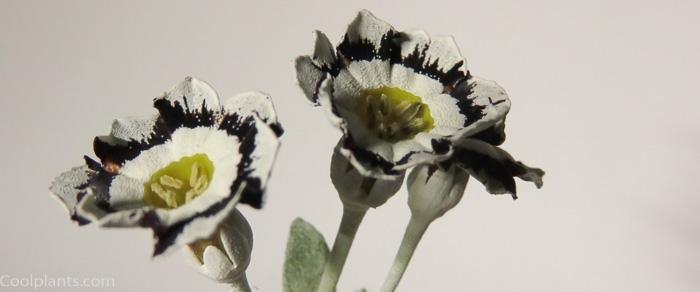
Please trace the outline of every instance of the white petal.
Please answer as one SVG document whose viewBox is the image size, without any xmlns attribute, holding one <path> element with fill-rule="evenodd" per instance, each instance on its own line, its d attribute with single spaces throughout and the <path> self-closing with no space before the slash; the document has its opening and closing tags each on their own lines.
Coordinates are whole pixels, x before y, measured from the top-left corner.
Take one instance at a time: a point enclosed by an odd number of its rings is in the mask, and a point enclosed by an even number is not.
<svg viewBox="0 0 700 292">
<path fill-rule="evenodd" d="M 256 115 L 268 124 L 275 124 L 278 122 L 276 112 L 269 94 L 257 91 L 252 91 L 248 92 L 240 93 L 223 101 L 223 109 L 228 113 L 235 113 L 243 117 Z"/>
<path fill-rule="evenodd" d="M 390 86 L 400 88 L 424 99 L 430 96 L 441 94 L 444 88 L 443 84 L 438 81 L 423 74 L 417 73 L 414 69 L 406 67 L 401 64 L 393 64 L 391 68 L 391 77 Z"/>
<path fill-rule="evenodd" d="M 172 105 L 179 104 L 186 109 L 198 109 L 201 107 L 217 112 L 219 111 L 219 100 L 216 91 L 207 83 L 193 77 L 188 77 L 183 81 L 175 86 L 163 96 L 157 99 L 163 99 L 169 101 Z"/>
<path fill-rule="evenodd" d="M 147 140 L 154 134 L 154 127 L 159 116 L 151 116 L 149 117 L 119 118 L 113 121 L 110 136 L 126 141 L 133 141 L 142 142 Z"/>
</svg>

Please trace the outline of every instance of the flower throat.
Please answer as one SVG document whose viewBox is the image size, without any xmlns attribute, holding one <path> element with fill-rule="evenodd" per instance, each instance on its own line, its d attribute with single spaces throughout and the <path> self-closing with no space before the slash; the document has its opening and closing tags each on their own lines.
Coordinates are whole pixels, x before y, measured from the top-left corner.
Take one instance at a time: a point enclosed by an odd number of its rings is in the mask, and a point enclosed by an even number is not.
<svg viewBox="0 0 700 292">
<path fill-rule="evenodd" d="M 364 90 L 360 98 L 357 99 L 356 110 L 360 117 L 366 125 L 369 130 L 381 139 L 391 142 L 396 142 L 412 138 L 418 133 L 430 130 L 434 127 L 434 121 L 431 115 L 429 107 L 423 103 L 421 98 L 407 91 L 394 87 L 386 87 Z"/>
</svg>

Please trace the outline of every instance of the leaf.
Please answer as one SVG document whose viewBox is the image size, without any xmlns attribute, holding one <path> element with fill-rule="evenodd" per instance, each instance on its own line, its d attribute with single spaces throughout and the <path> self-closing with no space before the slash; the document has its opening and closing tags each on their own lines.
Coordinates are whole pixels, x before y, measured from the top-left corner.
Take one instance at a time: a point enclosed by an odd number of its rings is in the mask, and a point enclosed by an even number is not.
<svg viewBox="0 0 700 292">
<path fill-rule="evenodd" d="M 285 292 L 312 292 L 317 290 L 323 271 L 325 263 L 329 253 L 329 249 L 322 234 L 312 225 L 300 218 L 296 218 L 292 223 L 287 244 L 286 255 L 284 266 L 283 284 Z"/>
</svg>

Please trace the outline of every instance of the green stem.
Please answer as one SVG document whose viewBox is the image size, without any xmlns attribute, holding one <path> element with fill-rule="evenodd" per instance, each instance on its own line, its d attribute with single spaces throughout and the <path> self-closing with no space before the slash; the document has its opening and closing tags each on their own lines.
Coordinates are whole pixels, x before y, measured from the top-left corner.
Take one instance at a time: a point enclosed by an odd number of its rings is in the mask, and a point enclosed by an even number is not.
<svg viewBox="0 0 700 292">
<path fill-rule="evenodd" d="M 336 288 L 339 278 L 358 229 L 367 211 L 367 208 L 354 209 L 344 206 L 342 219 L 330 254 L 324 268 L 318 291 L 321 292 L 334 292 Z"/>
<path fill-rule="evenodd" d="M 398 251 L 393 264 L 380 290 L 382 292 L 390 292 L 395 291 L 408 265 L 417 246 L 430 223 L 428 220 L 422 220 L 412 216 L 411 217 L 403 237 L 401 245 Z"/>
</svg>

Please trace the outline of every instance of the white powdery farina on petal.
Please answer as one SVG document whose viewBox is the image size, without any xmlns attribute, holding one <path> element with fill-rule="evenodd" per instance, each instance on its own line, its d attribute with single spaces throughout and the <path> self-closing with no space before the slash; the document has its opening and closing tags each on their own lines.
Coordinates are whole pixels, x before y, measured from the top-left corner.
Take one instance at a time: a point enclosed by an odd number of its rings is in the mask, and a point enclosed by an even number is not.
<svg viewBox="0 0 700 292">
<path fill-rule="evenodd" d="M 143 199 L 144 195 L 144 181 L 124 175 L 116 175 L 111 183 L 108 191 L 110 195 L 109 202 L 110 207 L 116 210 L 130 209 L 135 208 L 143 207 L 144 203 Z"/>
<path fill-rule="evenodd" d="M 155 115 L 154 116 L 144 117 L 138 117 L 120 118 L 113 121 L 111 129 L 110 135 L 116 138 L 126 141 L 136 141 L 141 142 L 146 140 L 154 134 L 153 132 L 154 126 L 159 116 Z"/>
<path fill-rule="evenodd" d="M 389 61 L 375 59 L 371 61 L 366 61 L 364 60 L 350 63 L 346 70 L 351 74 L 361 87 L 363 89 L 371 89 L 386 86 L 391 84 L 391 65 Z"/>
<path fill-rule="evenodd" d="M 243 117 L 257 115 L 265 123 L 277 123 L 277 116 L 269 94 L 257 91 L 251 91 L 249 92 L 240 93 L 224 100 L 222 108 L 228 113 L 235 113 Z"/>
<path fill-rule="evenodd" d="M 423 99 L 428 96 L 436 95 L 442 93 L 444 86 L 437 80 L 422 74 L 416 73 L 414 69 L 406 67 L 401 64 L 393 64 L 391 68 L 391 76 L 390 87 L 396 87 L 409 92 Z"/>
<path fill-rule="evenodd" d="M 387 34 L 388 32 L 393 30 L 392 26 L 386 22 L 376 17 L 370 12 L 367 10 L 361 10 L 351 24 L 348 27 L 346 35 L 351 42 L 358 42 L 361 40 L 369 40 L 375 47 L 379 47 L 382 40 Z"/>
<path fill-rule="evenodd" d="M 425 97 L 422 101 L 430 107 L 430 112 L 434 120 L 434 128 L 429 132 L 445 136 L 450 135 L 464 128 L 464 125 L 467 118 L 460 110 L 457 104 L 458 100 L 447 94 L 439 94 Z"/>
<path fill-rule="evenodd" d="M 198 79 L 191 77 L 187 77 L 184 81 L 174 87 L 161 98 L 167 100 L 173 103 L 178 103 L 183 107 L 187 106 L 193 108 L 198 108 L 204 104 L 210 110 L 219 111 L 219 102 L 218 95 L 214 89 L 207 83 Z"/>
</svg>

